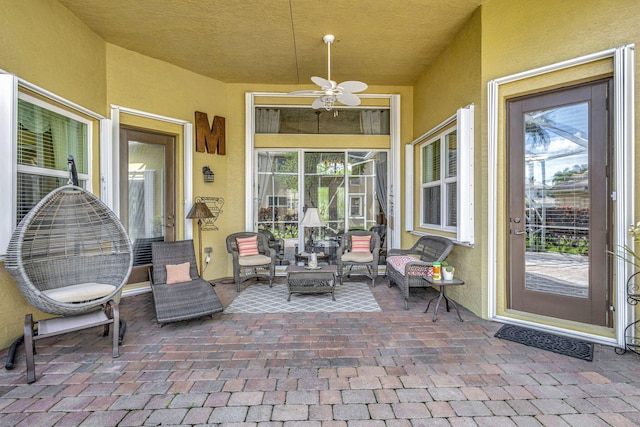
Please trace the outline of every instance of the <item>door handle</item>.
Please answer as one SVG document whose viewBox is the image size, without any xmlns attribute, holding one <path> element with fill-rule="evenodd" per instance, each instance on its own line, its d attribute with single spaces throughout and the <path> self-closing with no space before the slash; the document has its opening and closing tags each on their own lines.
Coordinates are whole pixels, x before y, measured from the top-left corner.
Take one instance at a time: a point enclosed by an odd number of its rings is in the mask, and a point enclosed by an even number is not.
<svg viewBox="0 0 640 427">
<path fill-rule="evenodd" d="M 513 234 L 517 235 L 521 235 L 526 234 L 526 230 L 513 230 Z"/>
</svg>

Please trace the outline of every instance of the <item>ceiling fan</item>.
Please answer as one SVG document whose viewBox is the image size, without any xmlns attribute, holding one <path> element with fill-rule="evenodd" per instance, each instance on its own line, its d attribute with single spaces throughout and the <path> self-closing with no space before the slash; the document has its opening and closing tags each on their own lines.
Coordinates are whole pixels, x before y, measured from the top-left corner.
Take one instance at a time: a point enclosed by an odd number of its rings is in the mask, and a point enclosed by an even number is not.
<svg viewBox="0 0 640 427">
<path fill-rule="evenodd" d="M 292 95 L 312 95 L 317 97 L 313 102 L 311 106 L 315 109 L 323 108 L 330 112 L 336 102 L 349 106 L 356 106 L 360 104 L 360 98 L 354 93 L 363 91 L 367 89 L 368 85 L 359 81 L 346 81 L 338 84 L 331 79 L 331 62 L 330 47 L 336 38 L 333 35 L 329 34 L 323 37 L 324 44 L 327 44 L 328 56 L 328 75 L 327 79 L 315 76 L 310 79 L 322 89 L 318 90 L 306 90 L 291 92 Z"/>
</svg>

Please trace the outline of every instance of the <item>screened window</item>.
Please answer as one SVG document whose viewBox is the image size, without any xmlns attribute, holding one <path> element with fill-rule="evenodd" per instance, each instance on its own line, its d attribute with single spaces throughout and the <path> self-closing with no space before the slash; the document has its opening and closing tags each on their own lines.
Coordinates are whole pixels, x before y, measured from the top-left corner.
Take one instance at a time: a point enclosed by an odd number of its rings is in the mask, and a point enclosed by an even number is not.
<svg viewBox="0 0 640 427">
<path fill-rule="evenodd" d="M 457 129 L 453 128 L 442 133 L 421 146 L 422 184 L 421 210 L 422 214 L 421 222 L 423 226 L 434 226 L 444 228 L 457 227 Z"/>
<path fill-rule="evenodd" d="M 17 118 L 17 154 L 16 223 L 20 221 L 36 203 L 52 190 L 68 183 L 69 177 L 67 156 L 73 156 L 79 176 L 79 185 L 83 186 L 88 177 L 88 148 L 91 123 L 84 119 L 65 110 L 20 92 L 18 99 Z"/>
<path fill-rule="evenodd" d="M 405 222 L 407 231 L 423 234 L 428 230 L 436 230 L 455 235 L 457 242 L 468 245 L 474 245 L 474 108 L 472 104 L 458 110 L 455 114 L 434 128 L 413 141 L 405 152 L 407 169 L 406 175 Z M 415 202 L 419 205 L 414 208 Z"/>
<path fill-rule="evenodd" d="M 255 133 L 260 134 L 334 134 L 357 135 L 389 135 L 390 129 L 390 114 L 389 109 L 335 109 L 328 111 L 306 108 L 282 107 L 278 108 L 256 107 L 255 112 Z"/>
</svg>

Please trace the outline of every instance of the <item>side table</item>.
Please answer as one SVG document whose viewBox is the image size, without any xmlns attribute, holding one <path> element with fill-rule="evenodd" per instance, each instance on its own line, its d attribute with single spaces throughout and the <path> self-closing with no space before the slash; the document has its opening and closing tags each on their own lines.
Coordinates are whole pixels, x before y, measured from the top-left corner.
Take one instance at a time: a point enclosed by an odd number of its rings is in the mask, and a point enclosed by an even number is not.
<svg viewBox="0 0 640 427">
<path fill-rule="evenodd" d="M 437 314 L 439 306 L 444 297 L 447 312 L 449 312 L 449 303 L 451 303 L 455 309 L 459 318 L 460 322 L 464 322 L 460 314 L 457 306 L 453 300 L 449 299 L 446 295 L 446 287 L 456 285 L 464 285 L 465 282 L 459 279 L 455 278 L 451 280 L 434 280 L 432 276 L 424 276 L 423 278 L 428 284 L 432 286 L 434 285 L 439 286 L 439 295 L 433 298 L 429 301 L 425 310 L 425 314 L 427 312 L 431 303 L 437 298 L 437 301 L 435 306 L 434 313 L 432 321 L 435 322 L 437 319 Z"/>
</svg>

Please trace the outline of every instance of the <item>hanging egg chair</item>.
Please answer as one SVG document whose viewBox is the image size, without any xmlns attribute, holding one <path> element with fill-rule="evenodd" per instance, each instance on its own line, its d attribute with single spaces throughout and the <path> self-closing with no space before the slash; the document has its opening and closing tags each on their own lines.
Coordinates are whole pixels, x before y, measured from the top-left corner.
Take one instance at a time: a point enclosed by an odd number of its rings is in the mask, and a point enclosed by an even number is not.
<svg viewBox="0 0 640 427">
<path fill-rule="evenodd" d="M 65 316 L 73 316 L 91 311 L 113 299 L 118 301 L 122 287 L 126 284 L 132 269 L 133 259 L 132 247 L 126 231 L 114 213 L 93 194 L 75 185 L 70 184 L 56 189 L 43 198 L 22 220 L 16 228 L 8 245 L 5 266 L 27 301 L 33 306 L 46 313 Z"/>
</svg>

